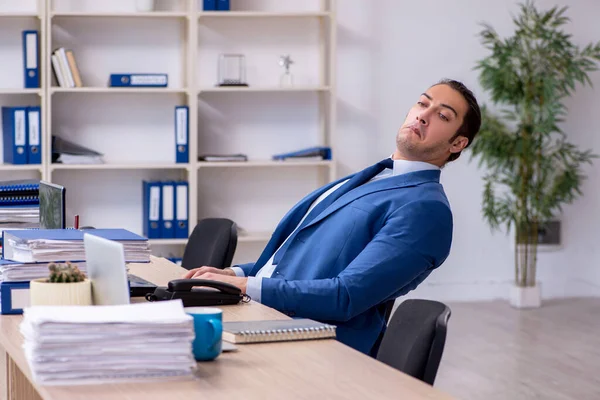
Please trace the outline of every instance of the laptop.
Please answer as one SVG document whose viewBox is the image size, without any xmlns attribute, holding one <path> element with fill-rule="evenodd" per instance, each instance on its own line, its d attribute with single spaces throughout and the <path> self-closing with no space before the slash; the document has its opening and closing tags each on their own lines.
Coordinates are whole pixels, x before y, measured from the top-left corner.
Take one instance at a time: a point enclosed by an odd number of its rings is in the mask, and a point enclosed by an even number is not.
<svg viewBox="0 0 600 400">
<path fill-rule="evenodd" d="M 142 297 L 149 293 L 153 293 L 156 288 L 154 284 L 134 275 L 127 274 L 123 244 L 118 242 L 99 237 L 88 233 L 84 233 L 84 244 L 86 259 L 86 268 L 88 277 L 92 282 L 92 299 L 94 305 L 110 305 L 129 304 L 131 297 Z"/>
</svg>

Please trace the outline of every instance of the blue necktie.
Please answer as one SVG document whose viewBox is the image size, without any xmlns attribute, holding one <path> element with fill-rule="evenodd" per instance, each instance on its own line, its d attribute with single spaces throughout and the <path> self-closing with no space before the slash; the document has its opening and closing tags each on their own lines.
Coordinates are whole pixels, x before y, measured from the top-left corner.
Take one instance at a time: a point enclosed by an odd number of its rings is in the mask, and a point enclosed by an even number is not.
<svg viewBox="0 0 600 400">
<path fill-rule="evenodd" d="M 277 265 L 285 253 L 290 244 L 294 239 L 296 234 L 305 226 L 309 223 L 338 199 L 345 194 L 358 187 L 368 182 L 386 168 L 393 169 L 393 161 L 391 158 L 387 158 L 357 173 L 349 180 L 314 207 L 301 224 L 278 251 L 276 252 L 272 264 Z"/>
</svg>

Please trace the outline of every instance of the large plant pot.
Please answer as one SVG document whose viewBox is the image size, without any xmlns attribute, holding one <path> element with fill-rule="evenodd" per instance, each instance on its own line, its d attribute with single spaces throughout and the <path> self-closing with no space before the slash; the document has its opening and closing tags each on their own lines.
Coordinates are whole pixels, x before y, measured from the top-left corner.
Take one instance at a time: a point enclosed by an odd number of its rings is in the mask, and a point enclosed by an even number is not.
<svg viewBox="0 0 600 400">
<path fill-rule="evenodd" d="M 510 289 L 510 305 L 518 309 L 537 308 L 541 307 L 541 294 L 539 281 L 536 286 L 528 287 L 520 287 L 513 284 Z"/>
<path fill-rule="evenodd" d="M 67 283 L 51 283 L 47 282 L 47 277 L 30 281 L 30 298 L 31 306 L 42 305 L 92 305 L 92 291 L 91 282 L 88 278 L 81 282 Z"/>
</svg>

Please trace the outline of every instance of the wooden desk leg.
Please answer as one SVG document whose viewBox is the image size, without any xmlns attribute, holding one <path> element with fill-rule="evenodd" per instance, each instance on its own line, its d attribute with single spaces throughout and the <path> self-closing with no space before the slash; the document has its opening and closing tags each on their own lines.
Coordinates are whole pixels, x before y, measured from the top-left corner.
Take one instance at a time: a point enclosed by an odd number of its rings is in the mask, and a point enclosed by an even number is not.
<svg viewBox="0 0 600 400">
<path fill-rule="evenodd" d="M 0 346 L 0 400 L 8 400 L 8 358 L 7 354 L 4 349 Z"/>
<path fill-rule="evenodd" d="M 7 353 L 6 358 L 8 386 L 8 400 L 42 400 L 41 398 L 27 378 L 21 371 Z"/>
</svg>

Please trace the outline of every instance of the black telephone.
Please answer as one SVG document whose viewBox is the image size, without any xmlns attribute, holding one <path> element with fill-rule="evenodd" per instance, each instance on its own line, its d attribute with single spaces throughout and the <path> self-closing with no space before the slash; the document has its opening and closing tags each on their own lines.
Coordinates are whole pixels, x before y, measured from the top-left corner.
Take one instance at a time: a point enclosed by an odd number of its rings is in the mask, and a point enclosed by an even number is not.
<svg viewBox="0 0 600 400">
<path fill-rule="evenodd" d="M 149 293 L 145 296 L 147 301 L 157 301 L 177 299 L 181 299 L 184 307 L 203 306 L 236 304 L 241 301 L 246 302 L 250 301 L 249 296 L 243 294 L 239 288 L 230 284 L 218 281 L 199 279 L 178 279 L 168 282 L 168 287 L 157 287 L 153 293 Z"/>
</svg>

